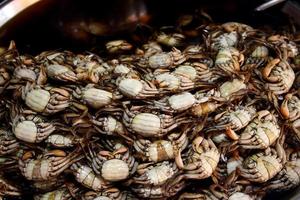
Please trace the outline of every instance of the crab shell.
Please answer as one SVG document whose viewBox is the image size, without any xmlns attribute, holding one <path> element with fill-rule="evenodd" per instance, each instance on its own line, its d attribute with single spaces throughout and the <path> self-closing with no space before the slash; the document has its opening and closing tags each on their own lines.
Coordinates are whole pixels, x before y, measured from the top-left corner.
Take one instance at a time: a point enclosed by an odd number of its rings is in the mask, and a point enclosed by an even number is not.
<svg viewBox="0 0 300 200">
<path fill-rule="evenodd" d="M 93 88 L 87 88 L 89 89 L 84 89 L 82 97 L 83 101 L 93 108 L 98 109 L 105 106 L 109 105 L 112 102 L 113 94 L 104 90 Z"/>
<path fill-rule="evenodd" d="M 196 101 L 195 97 L 190 93 L 188 92 L 184 92 L 182 93 L 173 95 L 169 98 L 168 99 L 168 103 L 172 109 L 178 112 L 183 111 L 188 109 L 192 106 L 193 106 Z"/>
<path fill-rule="evenodd" d="M 123 161 L 118 159 L 112 159 L 104 162 L 102 167 L 101 170 L 101 174 L 104 179 L 108 181 L 114 182 L 123 180 L 129 177 L 129 168 L 126 162 Z"/>
</svg>

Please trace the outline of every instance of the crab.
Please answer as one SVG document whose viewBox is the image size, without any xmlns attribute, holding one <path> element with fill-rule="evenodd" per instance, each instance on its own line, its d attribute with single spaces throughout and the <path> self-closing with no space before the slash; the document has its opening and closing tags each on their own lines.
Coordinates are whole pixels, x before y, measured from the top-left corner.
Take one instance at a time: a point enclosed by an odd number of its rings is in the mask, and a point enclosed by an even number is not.
<svg viewBox="0 0 300 200">
<path fill-rule="evenodd" d="M 1 156 L 13 153 L 17 151 L 20 146 L 19 142 L 16 139 L 10 131 L 4 129 L 0 129 L 0 154 Z"/>
<path fill-rule="evenodd" d="M 190 110 L 192 115 L 198 117 L 204 116 L 210 113 L 215 111 L 216 109 L 222 105 L 222 101 L 223 100 L 219 99 L 220 94 L 219 93 L 216 89 L 212 89 L 208 91 L 205 91 L 207 90 L 201 91 L 201 90 L 195 93 L 194 96 L 196 98 L 196 102 L 193 105 Z"/>
<path fill-rule="evenodd" d="M 187 92 L 182 92 L 182 93 L 171 95 L 173 96 L 167 97 L 166 97 L 158 101 L 153 100 L 155 101 L 148 102 L 153 105 L 148 106 L 151 108 L 152 107 L 157 108 L 165 112 L 172 113 L 176 113 L 184 111 L 190 108 L 196 103 L 196 99 L 195 98 L 191 93 Z"/>
<path fill-rule="evenodd" d="M 144 57 L 138 61 L 138 65 L 144 68 L 149 67 L 153 69 L 160 69 L 173 68 L 173 67 L 181 64 L 186 61 L 187 57 L 186 55 L 182 54 L 182 52 L 174 47 L 173 46 L 172 51 L 168 52 L 161 52 L 151 55 L 148 57 Z"/>
<path fill-rule="evenodd" d="M 185 153 L 182 159 L 181 151 L 179 150 L 175 158 L 175 161 L 179 169 L 184 170 L 184 174 L 180 175 L 180 179 L 197 179 L 195 180 L 204 179 L 210 177 L 216 168 L 220 158 L 220 154 L 217 148 L 211 139 L 205 139 L 201 136 L 197 136 L 192 143 L 192 148 L 190 148 L 188 152 Z"/>
<path fill-rule="evenodd" d="M 268 148 L 261 152 L 255 153 L 251 155 L 245 159 L 242 165 L 237 168 L 239 174 L 243 177 L 252 182 L 261 183 L 267 182 L 269 180 L 276 176 L 283 168 L 286 161 L 286 155 L 284 150 L 282 146 L 284 140 L 284 136 L 282 134 L 280 138 L 276 143 L 275 148 L 276 149 L 270 148 Z"/>
<path fill-rule="evenodd" d="M 244 60 L 244 55 L 236 49 L 232 47 L 233 48 L 227 48 L 219 50 L 215 61 L 215 67 L 219 68 L 221 71 L 225 72 L 225 74 L 231 77 L 234 75 L 237 75 L 238 77 L 238 73 L 240 70 L 240 66 L 243 64 Z"/>
<path fill-rule="evenodd" d="M 110 116 L 99 116 L 97 117 L 93 116 L 91 120 L 91 122 L 96 131 L 104 135 L 117 135 L 122 137 L 127 140 L 127 141 L 132 143 L 133 141 L 130 137 L 128 132 L 122 122 L 121 122 L 113 116 L 109 115 Z"/>
<path fill-rule="evenodd" d="M 95 173 L 92 168 L 79 162 L 74 162 L 76 163 L 72 164 L 70 168 L 75 176 L 75 178 L 77 181 L 78 182 L 87 188 L 91 189 L 97 192 L 99 192 L 103 190 L 111 187 L 111 183 L 105 180 L 99 175 L 95 174 Z"/>
<path fill-rule="evenodd" d="M 136 184 L 132 184 L 131 188 L 135 194 L 139 197 L 149 199 L 166 199 L 174 196 L 186 186 L 186 182 L 183 180 L 178 181 L 176 176 L 175 178 L 173 179 L 168 180 L 165 184 L 157 186 L 152 186 L 151 184 L 147 185 Z"/>
<path fill-rule="evenodd" d="M 187 77 L 194 82 L 198 81 L 203 82 L 209 82 L 207 83 L 213 82 L 220 78 L 220 77 L 215 71 L 212 65 L 214 63 L 209 61 L 208 63 L 202 62 L 194 62 L 190 63 L 186 62 L 182 64 L 175 68 L 174 73 L 175 74 L 182 75 L 186 77 Z"/>
<path fill-rule="evenodd" d="M 113 95 L 111 92 L 104 90 L 96 88 L 93 84 L 88 84 L 86 87 L 82 88 L 77 87 L 72 94 L 74 97 L 78 99 L 85 104 L 95 109 L 98 109 L 107 106 L 111 104 L 113 99 Z"/>
<path fill-rule="evenodd" d="M 145 139 L 140 139 L 134 140 L 133 146 L 137 153 L 142 155 L 141 158 L 155 163 L 167 160 L 171 160 L 175 158 L 175 152 L 179 149 L 184 150 L 188 145 L 188 140 L 187 135 L 185 130 L 183 133 L 173 133 L 167 136 L 168 140 L 157 140 L 153 142 L 149 140 Z"/>
<path fill-rule="evenodd" d="M 107 42 L 105 46 L 106 46 L 107 51 L 110 53 L 119 53 L 131 50 L 134 47 L 131 44 L 124 40 L 112 40 L 114 41 Z"/>
<path fill-rule="evenodd" d="M 175 116 L 175 117 L 171 115 L 163 114 L 148 112 L 140 112 L 141 107 L 135 106 L 137 107 L 133 107 L 129 110 L 126 105 L 126 102 L 124 103 L 125 111 L 123 115 L 123 122 L 129 131 L 136 133 L 144 137 L 160 137 L 165 135 L 182 124 L 184 124 L 190 122 L 190 119 L 187 118 L 180 115 Z"/>
<path fill-rule="evenodd" d="M 65 90 L 60 88 L 48 87 L 42 87 L 35 85 L 26 84 L 26 86 L 22 88 L 22 97 L 25 102 L 26 105 L 33 110 L 42 114 L 47 115 L 53 114 L 61 111 L 67 108 L 70 104 L 70 96 L 69 92 Z"/>
<path fill-rule="evenodd" d="M 241 71 L 249 71 L 253 69 L 255 69 L 261 66 L 262 66 L 268 61 L 269 57 L 269 51 L 267 47 L 262 45 L 257 45 L 254 50 L 251 52 L 250 56 L 246 59 L 245 64 L 241 66 Z"/>
<path fill-rule="evenodd" d="M 158 34 L 156 40 L 157 42 L 167 46 L 174 47 L 181 46 L 185 37 L 183 34 L 177 33 L 167 34 L 163 32 L 162 32 Z"/>
<path fill-rule="evenodd" d="M 212 34 L 212 41 L 211 48 L 216 51 L 223 49 L 224 49 L 237 46 L 238 42 L 238 33 L 235 31 L 229 32 L 231 33 L 222 33 L 219 31 L 218 31 Z"/>
<path fill-rule="evenodd" d="M 159 91 L 155 86 L 155 85 L 148 81 L 140 80 L 129 78 L 122 78 L 117 84 L 118 89 L 124 96 L 135 99 L 144 99 L 153 97 L 158 96 L 160 92 Z"/>
<path fill-rule="evenodd" d="M 256 115 L 256 110 L 254 106 L 246 106 L 244 107 L 240 106 L 236 108 L 228 110 L 218 114 L 214 117 L 215 124 L 214 125 L 207 128 L 206 131 L 226 130 L 226 133 L 231 139 L 236 140 L 239 138 L 235 132 L 243 128 L 249 124 L 254 118 Z"/>
<path fill-rule="evenodd" d="M 141 59 L 145 59 L 150 57 L 151 56 L 156 54 L 161 53 L 163 52 L 162 47 L 156 42 L 149 42 L 147 43 L 142 46 L 143 52 L 143 58 Z"/>
<path fill-rule="evenodd" d="M 66 133 L 56 133 L 49 135 L 45 141 L 48 144 L 54 147 L 59 148 L 66 148 L 75 146 L 75 144 L 79 143 L 81 139 L 77 138 L 74 135 Z"/>
<path fill-rule="evenodd" d="M 76 72 L 79 81 L 82 81 L 92 83 L 98 83 L 102 81 L 107 80 L 111 78 L 110 76 L 114 69 L 110 63 L 104 62 L 101 58 L 94 54 L 88 54 L 90 55 L 82 56 L 77 56 L 77 57 L 73 62 L 76 67 L 75 70 L 75 74 Z"/>
<path fill-rule="evenodd" d="M 38 115 L 34 114 L 17 114 L 13 119 L 12 129 L 15 136 L 19 139 L 26 142 L 33 143 L 38 143 L 46 139 L 51 133 L 55 131 L 56 128 L 53 123 L 49 122 L 48 122 L 42 117 Z"/>
<path fill-rule="evenodd" d="M 240 136 L 238 140 L 239 145 L 245 149 L 265 149 L 272 145 L 276 140 L 279 136 L 281 131 L 276 118 L 274 115 L 267 110 L 263 110 L 258 112 L 258 116 L 253 120 L 247 126 Z"/>
<path fill-rule="evenodd" d="M 174 162 L 164 161 L 162 162 L 154 164 L 152 163 L 147 163 L 139 164 L 137 167 L 137 173 L 133 178 L 133 183 L 137 184 L 159 186 L 164 184 L 169 180 L 173 178 L 178 174 L 179 170 Z"/>
<path fill-rule="evenodd" d="M 159 71 L 154 72 L 154 79 L 152 80 L 157 87 L 161 89 L 160 90 L 164 91 L 177 92 L 189 90 L 194 89 L 198 85 L 190 79 L 188 77 L 181 74 L 171 73 L 167 71 L 160 70 L 158 74 L 157 72 Z"/>
<path fill-rule="evenodd" d="M 299 151 L 293 151 L 292 149 L 288 149 L 287 154 L 287 158 L 288 158 L 287 162 L 284 167 L 276 176 L 266 183 L 266 186 L 261 190 L 281 191 L 285 191 L 290 190 L 298 186 L 300 182 L 300 166 Z"/>
<path fill-rule="evenodd" d="M 134 174 L 135 170 L 136 170 L 137 164 L 134 157 L 132 156 L 127 147 L 121 144 L 116 144 L 113 152 L 102 150 L 101 150 L 97 153 L 95 153 L 93 149 L 89 147 L 89 152 L 88 159 L 90 163 L 90 164 L 97 175 L 101 174 L 101 177 L 105 180 L 109 182 L 116 182 L 121 181 L 126 179 L 133 174 Z"/>
<path fill-rule="evenodd" d="M 68 67 L 68 66 L 56 64 L 48 64 L 50 65 L 46 65 L 46 72 L 48 77 L 57 81 L 70 82 L 76 82 L 78 79 L 73 69 L 73 68 Z"/>
<path fill-rule="evenodd" d="M 72 165 L 75 162 L 83 158 L 80 156 L 76 150 L 68 155 L 64 151 L 60 150 L 52 150 L 34 158 L 35 153 L 32 151 L 26 151 L 23 155 L 19 160 L 19 168 L 22 174 L 26 179 L 36 181 L 48 180 L 58 176 L 66 169 Z"/>
<path fill-rule="evenodd" d="M 295 74 L 293 70 L 287 61 L 278 59 L 279 58 L 276 58 L 272 60 L 263 68 L 262 73 L 263 78 L 268 82 L 265 85 L 265 89 L 270 91 L 274 93 L 276 95 L 280 95 L 288 92 L 292 86 L 295 79 Z"/>
</svg>

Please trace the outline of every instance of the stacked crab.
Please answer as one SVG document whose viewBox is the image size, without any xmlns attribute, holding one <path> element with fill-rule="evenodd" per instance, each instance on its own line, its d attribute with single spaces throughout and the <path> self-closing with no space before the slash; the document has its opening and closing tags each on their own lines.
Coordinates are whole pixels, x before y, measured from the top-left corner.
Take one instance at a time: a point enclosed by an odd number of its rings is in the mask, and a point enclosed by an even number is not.
<svg viewBox="0 0 300 200">
<path fill-rule="evenodd" d="M 35 56 L 19 54 L 13 41 L 5 52 L 0 55 L 0 116 L 1 120 L 0 137 L 1 172 L 0 181 L 0 197 L 12 197 L 43 199 L 85 199 L 212 199 L 260 199 L 270 192 L 281 192 L 295 188 L 300 182 L 300 152 L 298 148 L 300 137 L 299 63 L 298 48 L 299 38 L 292 34 L 281 33 L 275 34 L 257 30 L 244 24 L 230 22 L 221 25 L 211 24 L 190 30 L 190 26 L 182 22 L 176 30 L 169 31 L 163 28 L 156 32 L 144 42 L 135 35 L 132 44 L 124 40 L 106 42 L 106 51 L 99 56 L 93 53 L 76 54 L 68 51 L 47 51 Z"/>
</svg>

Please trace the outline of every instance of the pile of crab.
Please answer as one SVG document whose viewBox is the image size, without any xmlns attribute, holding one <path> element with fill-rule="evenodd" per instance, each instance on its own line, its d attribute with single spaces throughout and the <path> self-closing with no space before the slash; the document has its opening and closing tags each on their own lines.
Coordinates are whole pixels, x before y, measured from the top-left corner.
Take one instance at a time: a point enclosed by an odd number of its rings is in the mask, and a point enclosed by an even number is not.
<svg viewBox="0 0 300 200">
<path fill-rule="evenodd" d="M 22 199 L 30 198 L 47 200 L 54 199 L 62 200 L 77 199 L 89 200 L 162 199 L 231 199 L 261 199 L 270 193 L 288 191 L 297 187 L 300 182 L 300 74 L 300 57 L 298 53 L 300 37 L 295 34 L 263 32 L 244 24 L 230 22 L 220 25 L 203 26 L 194 31 L 185 29 L 169 31 L 161 29 L 142 42 L 117 40 L 107 42 L 101 55 L 88 52 L 77 54 L 67 51 L 47 51 L 34 56 L 19 53 L 13 41 L 0 56 L 0 197 L 18 197 Z"/>
</svg>

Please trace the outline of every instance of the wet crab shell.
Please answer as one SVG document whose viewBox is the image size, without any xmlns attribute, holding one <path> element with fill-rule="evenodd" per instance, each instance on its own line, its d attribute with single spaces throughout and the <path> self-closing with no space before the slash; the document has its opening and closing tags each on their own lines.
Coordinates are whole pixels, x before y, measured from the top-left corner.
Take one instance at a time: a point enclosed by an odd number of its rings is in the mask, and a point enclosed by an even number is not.
<svg viewBox="0 0 300 200">
<path fill-rule="evenodd" d="M 150 113 L 142 113 L 138 114 L 133 118 L 131 123 L 131 127 L 133 131 L 144 136 L 145 137 L 152 137 L 156 135 L 161 132 L 161 120 L 157 115 Z"/>
<path fill-rule="evenodd" d="M 177 112 L 183 111 L 188 109 L 192 106 L 193 106 L 196 101 L 195 97 L 192 94 L 188 92 L 184 92 L 180 94 L 172 95 L 168 100 L 168 102 L 171 108 L 174 110 L 179 111 Z"/>
<path fill-rule="evenodd" d="M 157 54 L 150 56 L 148 61 L 149 65 L 149 67 L 154 69 L 161 68 L 166 68 L 170 67 L 173 63 L 173 60 L 171 56 L 169 55 L 171 54 L 165 53 L 157 53 Z"/>
<path fill-rule="evenodd" d="M 82 99 L 87 103 L 87 104 L 93 108 L 98 109 L 105 106 L 109 105 L 112 102 L 113 94 L 107 91 L 99 89 L 93 88 L 89 88 L 83 91 Z"/>
<path fill-rule="evenodd" d="M 220 92 L 220 96 L 226 98 L 230 98 L 231 95 L 242 90 L 247 88 L 246 83 L 245 85 L 244 81 L 237 79 L 233 79 L 232 81 L 228 81 L 222 84 L 219 89 Z"/>
<path fill-rule="evenodd" d="M 181 65 L 177 67 L 176 68 L 174 71 L 175 74 L 182 74 L 186 76 L 193 81 L 196 79 L 197 75 L 197 70 L 193 67 L 189 65 Z"/>
<path fill-rule="evenodd" d="M 28 80 L 33 82 L 33 81 L 37 80 L 37 76 L 35 72 L 33 70 L 26 68 L 21 68 L 19 67 L 14 70 L 14 72 L 13 77 L 17 79 Z"/>
<path fill-rule="evenodd" d="M 163 164 L 154 167 L 148 170 L 147 170 L 146 174 L 148 178 L 150 183 L 156 186 L 164 184 L 165 182 L 171 178 L 172 178 L 175 173 L 174 169 L 170 166 L 166 164 L 162 163 Z"/>
<path fill-rule="evenodd" d="M 143 85 L 139 80 L 133 79 L 124 79 L 123 81 L 122 79 L 118 85 L 118 88 L 122 94 L 123 94 L 130 97 L 136 97 L 143 89 Z"/>
<path fill-rule="evenodd" d="M 75 82 L 77 79 L 76 74 L 69 68 L 65 66 L 56 64 L 51 64 L 53 65 L 49 65 L 46 67 L 46 71 L 48 76 L 49 77 L 55 80 L 64 81 L 71 81 Z M 65 77 L 64 78 L 60 78 L 61 75 L 65 75 Z"/>
<path fill-rule="evenodd" d="M 112 182 L 124 180 L 129 177 L 129 168 L 127 164 L 123 161 L 118 159 L 112 159 L 104 162 L 102 167 L 101 170 L 101 174 L 104 179 Z"/>
<path fill-rule="evenodd" d="M 26 105 L 35 111 L 39 112 L 43 112 L 47 105 L 50 99 L 50 92 L 47 91 L 42 89 L 35 89 L 27 93 L 25 100 Z"/>
<path fill-rule="evenodd" d="M 224 33 L 219 36 L 216 38 L 215 38 L 213 43 L 212 44 L 212 49 L 217 50 L 223 49 L 236 46 L 238 42 L 238 36 L 237 32 L 232 32 L 228 33 Z"/>
<path fill-rule="evenodd" d="M 31 121 L 24 121 L 20 123 L 19 122 L 15 128 L 14 126 L 14 133 L 17 138 L 23 141 L 27 142 L 32 143 L 36 142 L 36 139 L 38 135 L 38 132 L 37 127 L 35 123 Z"/>
</svg>

